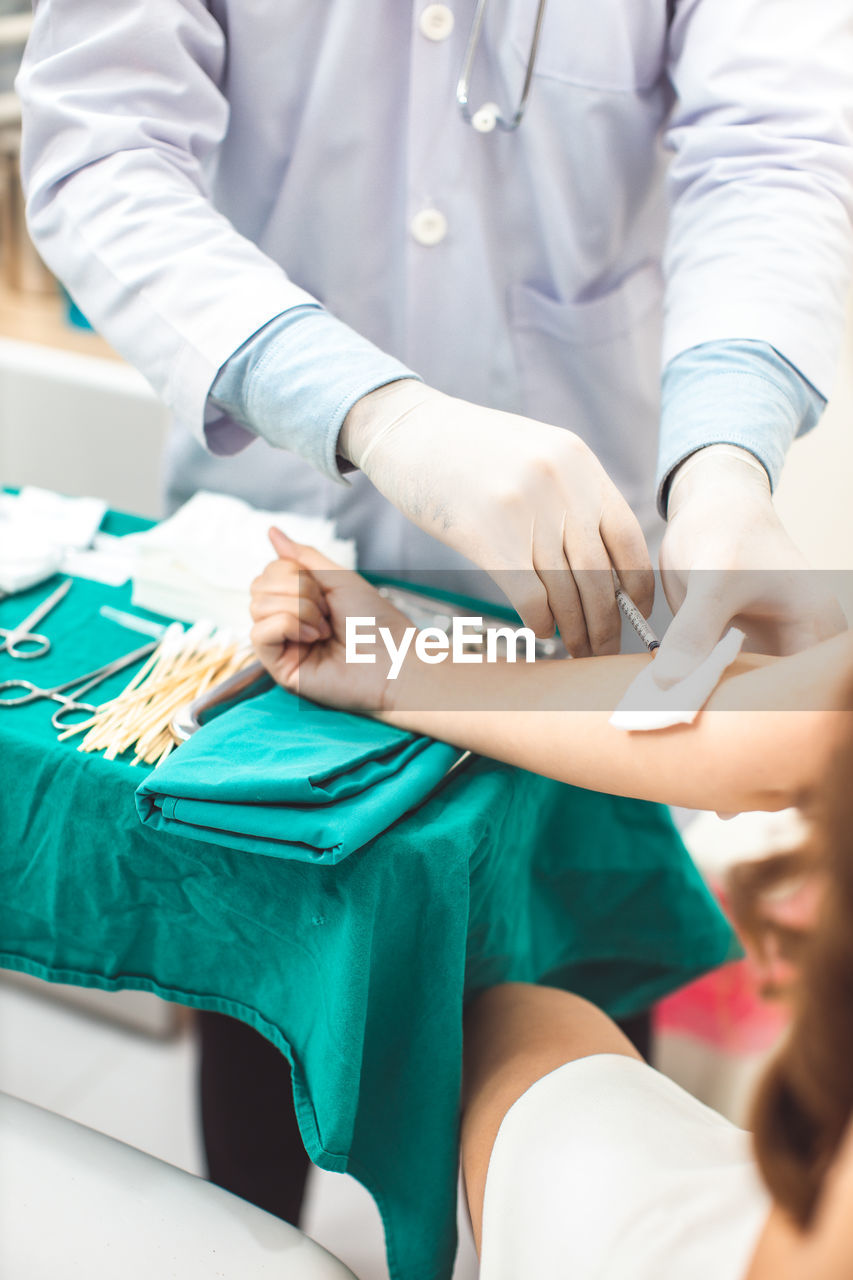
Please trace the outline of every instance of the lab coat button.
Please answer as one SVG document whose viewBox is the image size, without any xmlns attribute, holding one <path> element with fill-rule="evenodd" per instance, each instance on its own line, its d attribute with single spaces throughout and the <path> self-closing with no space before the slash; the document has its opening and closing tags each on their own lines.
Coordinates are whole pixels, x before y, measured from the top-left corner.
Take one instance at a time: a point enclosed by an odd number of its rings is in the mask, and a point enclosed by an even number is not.
<svg viewBox="0 0 853 1280">
<path fill-rule="evenodd" d="M 446 4 L 433 3 L 426 6 L 421 13 L 419 19 L 419 27 L 422 34 L 429 39 L 435 41 L 441 41 L 450 36 L 454 26 L 454 14 Z"/>
<path fill-rule="evenodd" d="M 444 238 L 447 233 L 448 225 L 445 215 L 439 210 L 432 208 L 427 208 L 419 211 L 411 220 L 410 229 L 413 237 L 419 244 L 429 247 L 439 244 Z"/>
</svg>

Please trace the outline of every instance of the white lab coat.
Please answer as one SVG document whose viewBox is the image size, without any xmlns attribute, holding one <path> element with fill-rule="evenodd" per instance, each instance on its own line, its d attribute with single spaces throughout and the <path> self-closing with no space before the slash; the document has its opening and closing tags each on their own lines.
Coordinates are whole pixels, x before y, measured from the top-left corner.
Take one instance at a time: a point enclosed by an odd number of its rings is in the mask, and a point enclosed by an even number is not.
<svg viewBox="0 0 853 1280">
<path fill-rule="evenodd" d="M 258 442 L 233 459 L 213 459 L 200 448 L 208 389 L 223 362 L 266 321 L 310 296 L 444 391 L 570 427 L 586 439 L 644 520 L 652 519 L 660 362 L 703 341 L 732 337 L 761 339 L 774 345 L 825 395 L 834 374 L 850 265 L 851 117 L 853 113 L 853 9 L 849 0 L 682 0 L 669 34 L 662 0 L 549 0 L 528 111 L 518 132 L 479 134 L 460 119 L 454 96 L 475 0 L 451 0 L 453 30 L 435 40 L 420 29 L 423 0 L 36 0 L 34 29 L 18 85 L 24 106 L 24 173 L 31 231 L 45 259 L 107 339 L 143 372 L 175 413 L 170 463 L 172 494 L 185 495 L 200 485 L 235 491 L 262 503 L 330 513 L 361 538 L 362 562 L 397 567 L 453 561 L 360 482 L 347 491 L 313 472 L 302 460 Z M 475 65 L 472 104 L 491 98 L 511 112 L 523 79 L 538 0 L 492 0 Z M 416 216 L 429 208 L 446 218 L 446 235 L 425 245 Z M 662 138 L 673 154 L 668 220 Z"/>
</svg>

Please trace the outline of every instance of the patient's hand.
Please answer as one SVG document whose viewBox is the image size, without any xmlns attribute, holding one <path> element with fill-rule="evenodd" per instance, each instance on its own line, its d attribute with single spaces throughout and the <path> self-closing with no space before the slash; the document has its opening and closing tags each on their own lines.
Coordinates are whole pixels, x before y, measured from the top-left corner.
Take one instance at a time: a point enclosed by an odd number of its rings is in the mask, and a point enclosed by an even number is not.
<svg viewBox="0 0 853 1280">
<path fill-rule="evenodd" d="M 258 657 L 277 683 L 312 700 L 348 710 L 373 713 L 384 709 L 388 664 L 381 649 L 376 650 L 376 664 L 347 664 L 345 660 L 345 627 L 347 617 L 364 616 L 376 618 L 376 626 L 388 627 L 397 639 L 411 622 L 358 574 L 341 568 L 312 548 L 293 542 L 274 527 L 268 536 L 278 556 L 251 585 L 252 642 Z"/>
</svg>

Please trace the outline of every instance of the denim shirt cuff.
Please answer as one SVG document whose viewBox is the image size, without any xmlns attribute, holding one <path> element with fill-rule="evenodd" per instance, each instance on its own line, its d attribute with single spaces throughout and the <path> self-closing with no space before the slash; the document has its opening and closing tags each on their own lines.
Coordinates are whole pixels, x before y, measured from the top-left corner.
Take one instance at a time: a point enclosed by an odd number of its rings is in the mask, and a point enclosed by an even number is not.
<svg viewBox="0 0 853 1280">
<path fill-rule="evenodd" d="M 665 517 L 669 484 L 676 468 L 691 454 L 711 444 L 728 443 L 748 450 L 764 465 L 773 489 L 778 482 L 788 449 L 794 438 L 815 427 L 827 403 L 817 390 L 769 344 L 748 340 L 728 340 L 704 344 L 681 353 L 667 364 L 663 374 L 661 423 L 657 478 L 657 501 L 660 514 Z"/>
<path fill-rule="evenodd" d="M 419 376 L 324 310 L 319 304 L 297 306 L 281 314 L 252 336 L 220 369 L 209 396 L 210 405 L 252 435 L 262 437 L 272 445 L 299 454 L 330 479 L 345 483 L 343 473 L 349 466 L 336 453 L 340 429 L 350 408 L 363 396 L 392 381 Z M 228 452 L 219 414 L 209 420 L 218 439 L 208 441 L 217 452 Z"/>
</svg>

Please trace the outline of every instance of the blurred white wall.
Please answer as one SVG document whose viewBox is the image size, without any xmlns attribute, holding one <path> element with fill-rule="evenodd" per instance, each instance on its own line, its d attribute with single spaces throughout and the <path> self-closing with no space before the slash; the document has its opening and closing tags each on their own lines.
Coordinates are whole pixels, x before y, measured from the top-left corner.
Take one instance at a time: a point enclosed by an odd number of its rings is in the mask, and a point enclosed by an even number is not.
<svg viewBox="0 0 853 1280">
<path fill-rule="evenodd" d="M 836 384 L 824 417 L 816 430 L 793 444 L 776 497 L 777 508 L 792 536 L 815 568 L 853 570 L 853 308 L 851 304 L 847 335 Z"/>
<path fill-rule="evenodd" d="M 160 459 L 169 415 L 139 372 L 120 362 L 63 351 L 33 343 L 0 338 L 0 484 L 19 486 L 33 484 L 75 496 L 92 495 L 106 499 L 112 507 L 156 518 L 160 514 L 159 479 Z"/>
</svg>

